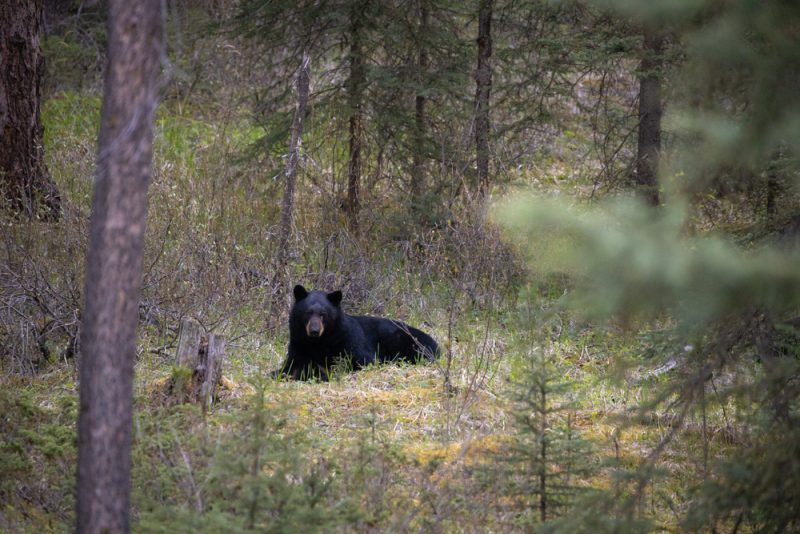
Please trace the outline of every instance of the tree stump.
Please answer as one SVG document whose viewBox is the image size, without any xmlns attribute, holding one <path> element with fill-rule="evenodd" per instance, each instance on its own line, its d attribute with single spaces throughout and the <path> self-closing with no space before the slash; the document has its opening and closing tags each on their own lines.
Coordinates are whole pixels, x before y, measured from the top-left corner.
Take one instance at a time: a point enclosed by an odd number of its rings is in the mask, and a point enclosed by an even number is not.
<svg viewBox="0 0 800 534">
<path fill-rule="evenodd" d="M 176 367 L 173 373 L 172 395 L 177 402 L 201 403 L 204 410 L 214 401 L 215 395 L 222 378 L 222 367 L 225 357 L 225 337 L 213 334 L 209 334 L 206 338 L 202 334 L 202 327 L 196 320 L 189 318 L 184 318 L 181 323 L 176 354 Z"/>
</svg>

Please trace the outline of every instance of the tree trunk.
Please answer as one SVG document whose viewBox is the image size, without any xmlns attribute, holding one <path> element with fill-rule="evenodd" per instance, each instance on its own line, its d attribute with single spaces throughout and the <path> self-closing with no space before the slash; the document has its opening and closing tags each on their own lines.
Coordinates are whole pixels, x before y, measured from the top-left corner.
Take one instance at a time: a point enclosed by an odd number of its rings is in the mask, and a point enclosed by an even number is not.
<svg viewBox="0 0 800 534">
<path fill-rule="evenodd" d="M 0 183 L 3 199 L 14 213 L 23 214 L 30 218 L 38 216 L 46 220 L 56 220 L 60 216 L 61 204 L 60 195 L 44 163 L 43 130 L 40 114 L 42 95 L 41 87 L 44 70 L 44 61 L 40 41 L 40 33 L 43 21 L 43 0 L 1 0 L 0 5 L 0 133 Z"/>
<path fill-rule="evenodd" d="M 425 188 L 426 176 L 425 162 L 426 126 L 425 108 L 426 100 L 424 92 L 426 81 L 428 62 L 427 50 L 424 41 L 429 30 L 429 12 L 427 0 L 420 0 L 419 11 L 419 40 L 417 75 L 417 93 L 415 97 L 415 117 L 413 165 L 411 183 L 412 209 L 418 213 L 422 212 L 421 200 Z"/>
<path fill-rule="evenodd" d="M 366 83 L 365 67 L 362 46 L 362 36 L 363 26 L 362 17 L 366 2 L 355 2 L 350 15 L 350 27 L 349 31 L 350 43 L 349 61 L 350 69 L 347 87 L 349 110 L 349 154 L 347 200 L 345 205 L 349 228 L 354 234 L 358 234 L 358 216 L 360 207 L 361 153 L 363 139 L 363 114 L 362 105 L 363 93 Z"/>
<path fill-rule="evenodd" d="M 478 59 L 476 72 L 475 125 L 476 159 L 478 177 L 479 195 L 483 199 L 488 192 L 489 186 L 489 134 L 490 128 L 489 113 L 490 109 L 489 105 L 492 80 L 492 73 L 490 61 L 492 52 L 491 27 L 493 0 L 480 0 L 478 23 L 479 29 L 477 41 Z"/>
<path fill-rule="evenodd" d="M 781 191 L 781 167 L 782 153 L 780 149 L 771 156 L 766 172 L 766 187 L 767 191 L 766 200 L 766 217 L 769 222 L 773 222 L 777 214 L 777 198 Z"/>
<path fill-rule="evenodd" d="M 777 176 L 774 174 L 773 169 L 768 169 L 767 178 L 766 217 L 768 221 L 773 221 L 777 212 L 777 207 L 776 200 L 779 190 L 779 182 Z"/>
<path fill-rule="evenodd" d="M 647 203 L 653 206 L 660 205 L 659 192 L 657 176 L 661 141 L 661 122 L 662 112 L 661 89 L 661 70 L 663 62 L 663 37 L 656 31 L 651 28 L 645 28 L 643 54 L 640 66 L 640 84 L 638 116 L 639 120 L 637 154 L 635 180 L 638 192 Z"/>
<path fill-rule="evenodd" d="M 310 59 L 307 52 L 304 52 L 301 66 L 297 76 L 297 85 L 298 97 L 296 110 L 292 125 L 288 156 L 285 172 L 285 183 L 281 215 L 279 235 L 279 244 L 277 252 L 276 272 L 280 286 L 284 288 L 286 284 L 285 271 L 288 254 L 289 238 L 290 238 L 293 218 L 293 205 L 296 180 L 296 172 L 303 129 L 309 95 L 309 67 Z"/>
<path fill-rule="evenodd" d="M 539 460 L 540 464 L 539 483 L 539 493 L 540 499 L 539 503 L 540 521 L 544 524 L 547 520 L 547 509 L 548 505 L 547 492 L 547 445 L 548 441 L 547 434 L 548 429 L 547 424 L 547 415 L 548 411 L 546 386 L 542 383 L 539 388 L 541 417 L 539 430 L 540 450 L 540 456 Z"/>
<path fill-rule="evenodd" d="M 80 410 L 78 422 L 77 532 L 129 532 L 130 452 L 132 433 L 132 388 L 148 189 L 153 151 L 154 116 L 157 103 L 157 80 L 163 49 L 163 25 L 160 0 L 110 0 L 108 26 L 109 42 L 97 161 L 96 181 L 91 221 L 82 330 L 80 366 Z"/>
</svg>

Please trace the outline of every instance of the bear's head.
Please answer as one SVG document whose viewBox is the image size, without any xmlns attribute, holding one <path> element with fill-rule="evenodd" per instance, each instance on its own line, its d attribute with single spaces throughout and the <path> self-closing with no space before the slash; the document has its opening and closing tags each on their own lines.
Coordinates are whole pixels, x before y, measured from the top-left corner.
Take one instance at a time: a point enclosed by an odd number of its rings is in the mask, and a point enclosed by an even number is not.
<svg viewBox="0 0 800 534">
<path fill-rule="evenodd" d="M 292 312 L 292 322 L 299 321 L 306 335 L 311 338 L 320 338 L 339 323 L 341 311 L 340 305 L 342 298 L 342 291 L 336 291 L 329 293 L 318 291 L 308 291 L 301 285 L 295 285 L 294 290 L 295 303 Z"/>
</svg>

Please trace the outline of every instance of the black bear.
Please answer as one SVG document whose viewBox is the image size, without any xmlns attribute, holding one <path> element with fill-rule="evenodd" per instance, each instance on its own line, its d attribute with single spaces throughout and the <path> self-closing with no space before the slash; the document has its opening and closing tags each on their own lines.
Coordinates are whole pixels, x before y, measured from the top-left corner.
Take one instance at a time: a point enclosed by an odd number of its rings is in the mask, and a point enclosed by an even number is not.
<svg viewBox="0 0 800 534">
<path fill-rule="evenodd" d="M 296 379 L 306 379 L 314 377 L 327 381 L 329 372 L 333 365 L 339 363 L 350 364 L 354 370 L 372 363 L 403 360 L 414 363 L 422 359 L 432 361 L 438 354 L 438 345 L 428 334 L 401 322 L 383 318 L 367 316 L 350 316 L 341 310 L 342 292 L 307 291 L 302 285 L 295 285 L 294 290 L 295 302 L 290 314 L 289 323 L 290 336 L 286 361 L 281 368 L 273 372 L 273 376 L 284 376 Z"/>
</svg>

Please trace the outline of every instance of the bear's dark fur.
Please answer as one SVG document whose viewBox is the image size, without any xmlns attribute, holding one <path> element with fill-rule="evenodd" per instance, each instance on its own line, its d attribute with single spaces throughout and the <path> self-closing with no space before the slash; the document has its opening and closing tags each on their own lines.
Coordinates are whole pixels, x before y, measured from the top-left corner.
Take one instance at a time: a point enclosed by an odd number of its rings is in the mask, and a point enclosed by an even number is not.
<svg viewBox="0 0 800 534">
<path fill-rule="evenodd" d="M 319 291 L 308 292 L 301 284 L 294 287 L 295 303 L 290 314 L 288 355 L 282 367 L 272 374 L 276 376 L 284 376 L 296 379 L 306 379 L 314 377 L 327 381 L 329 372 L 334 365 L 343 363 L 357 369 L 376 362 L 403 361 L 415 363 L 422 359 L 432 361 L 438 354 L 438 345 L 428 334 L 401 322 L 383 318 L 367 316 L 350 316 L 341 310 L 342 291 L 327 293 Z"/>
</svg>

